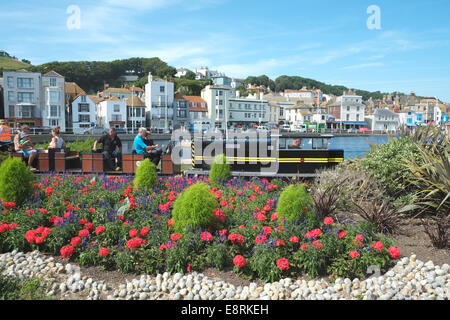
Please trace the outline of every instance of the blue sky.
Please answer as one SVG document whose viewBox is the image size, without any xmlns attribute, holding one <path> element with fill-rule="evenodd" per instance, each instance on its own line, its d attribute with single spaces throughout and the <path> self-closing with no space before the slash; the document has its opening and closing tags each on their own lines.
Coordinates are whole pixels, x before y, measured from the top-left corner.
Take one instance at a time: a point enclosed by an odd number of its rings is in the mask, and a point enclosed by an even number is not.
<svg viewBox="0 0 450 320">
<path fill-rule="evenodd" d="M 29 1 L 0 1 L 0 48 L 20 58 L 30 59 L 33 64 L 57 61 L 101 60 L 105 61 L 133 57 L 158 57 L 176 67 L 198 68 L 205 65 L 235 77 L 266 74 L 273 79 L 281 75 L 297 75 L 333 84 L 339 84 L 358 89 L 408 92 L 415 91 L 418 95 L 435 96 L 450 103 L 450 24 L 449 20 L 450 4 L 448 0 L 409 1 L 399 0 L 342 0 L 307 1 L 299 0 L 189 0 L 108 0 L 86 1 L 75 0 Z M 381 30 L 368 30 L 367 21 L 371 15 L 366 12 L 370 4 L 380 7 Z M 67 10 L 71 4 L 80 7 L 80 29 L 69 29 L 66 24 L 69 17 Z"/>
</svg>

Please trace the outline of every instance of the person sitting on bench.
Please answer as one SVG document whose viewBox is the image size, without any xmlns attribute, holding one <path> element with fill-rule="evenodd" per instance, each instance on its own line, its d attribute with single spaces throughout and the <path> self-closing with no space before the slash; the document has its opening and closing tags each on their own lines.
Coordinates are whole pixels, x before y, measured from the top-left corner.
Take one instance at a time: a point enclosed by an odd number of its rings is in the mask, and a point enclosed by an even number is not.
<svg viewBox="0 0 450 320">
<path fill-rule="evenodd" d="M 33 163 L 37 156 L 38 152 L 34 147 L 34 146 L 30 139 L 29 135 L 30 129 L 28 125 L 23 125 L 20 132 L 14 137 L 14 150 L 18 153 L 22 153 L 24 158 L 27 159 L 28 157 L 28 166 L 31 171 L 37 171 L 37 169 L 33 167 Z"/>
<path fill-rule="evenodd" d="M 61 149 L 65 149 L 66 147 L 66 145 L 64 141 L 60 136 L 60 127 L 58 126 L 51 130 L 52 138 L 51 142 L 48 148 L 49 149 L 54 149 L 52 150 Z"/>
<path fill-rule="evenodd" d="M 111 170 L 120 171 L 122 167 L 122 144 L 120 139 L 117 135 L 115 128 L 110 128 L 107 134 L 104 135 L 99 139 L 94 142 L 93 152 L 97 152 L 97 144 L 102 142 L 103 146 L 103 150 L 102 154 L 106 163 L 106 170 Z M 117 159 L 117 168 L 114 163 Z M 118 147 L 119 151 L 116 151 Z"/>
<path fill-rule="evenodd" d="M 150 140 L 150 133 L 144 128 L 140 128 L 136 137 L 134 141 L 134 147 L 136 154 L 144 155 L 144 159 L 148 158 L 157 166 L 161 158 L 162 151 L 157 144 L 156 146 L 151 138 Z"/>
</svg>

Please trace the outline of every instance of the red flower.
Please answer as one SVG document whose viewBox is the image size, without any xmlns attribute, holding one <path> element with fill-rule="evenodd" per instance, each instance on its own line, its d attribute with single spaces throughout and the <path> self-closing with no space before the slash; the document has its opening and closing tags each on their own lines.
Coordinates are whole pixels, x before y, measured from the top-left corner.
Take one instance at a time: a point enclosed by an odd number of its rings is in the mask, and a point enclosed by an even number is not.
<svg viewBox="0 0 450 320">
<path fill-rule="evenodd" d="M 341 231 L 338 233 L 338 237 L 341 239 L 346 236 L 348 232 L 347 230 L 342 230 L 344 231 Z"/>
<path fill-rule="evenodd" d="M 277 247 L 281 245 L 284 246 L 285 245 L 285 241 L 283 240 L 276 240 L 276 245 Z"/>
<path fill-rule="evenodd" d="M 210 233 L 206 231 L 202 233 L 201 236 L 201 240 L 204 241 L 212 241 L 212 237 L 211 233 Z"/>
<path fill-rule="evenodd" d="M 353 239 L 352 241 L 356 246 L 361 247 L 362 247 L 362 242 L 358 239 L 354 238 L 356 239 Z"/>
<path fill-rule="evenodd" d="M 300 245 L 300 249 L 306 251 L 307 251 L 308 244 L 304 243 Z"/>
<path fill-rule="evenodd" d="M 267 234 L 269 237 L 272 231 L 272 228 L 268 226 L 266 226 L 262 228 L 262 230 L 266 236 Z"/>
<path fill-rule="evenodd" d="M 172 218 L 168 220 L 168 224 L 169 228 L 173 228 L 174 224 L 174 222 L 173 218 Z"/>
<path fill-rule="evenodd" d="M 89 230 L 89 231 L 93 229 L 93 223 L 91 222 L 87 222 L 84 227 L 85 229 Z"/>
<path fill-rule="evenodd" d="M 36 237 L 35 242 L 37 244 L 43 243 L 45 239 L 45 237 L 41 236 L 40 237 Z"/>
<path fill-rule="evenodd" d="M 170 238 L 172 241 L 176 241 L 181 238 L 181 235 L 177 233 L 173 233 L 170 237 Z"/>
<path fill-rule="evenodd" d="M 381 251 L 384 247 L 384 246 L 381 241 L 377 241 L 377 242 L 372 243 L 372 247 L 376 249 L 377 251 Z"/>
<path fill-rule="evenodd" d="M 106 231 L 106 228 L 103 226 L 98 226 L 95 230 L 94 232 L 98 235 Z"/>
<path fill-rule="evenodd" d="M 354 250 L 349 253 L 351 257 L 352 258 L 356 258 L 360 256 L 360 254 L 355 250 Z"/>
<path fill-rule="evenodd" d="M 138 233 L 139 232 L 135 229 L 131 229 L 129 232 L 129 236 L 132 238 L 136 237 Z"/>
<path fill-rule="evenodd" d="M 88 221 L 86 219 L 82 218 L 83 219 L 80 219 L 78 223 L 79 225 L 83 225 L 87 223 Z"/>
<path fill-rule="evenodd" d="M 129 240 L 128 239 L 126 246 L 132 249 L 135 249 L 141 246 L 141 245 L 146 241 L 138 237 L 137 237 Z"/>
<path fill-rule="evenodd" d="M 274 212 L 271 216 L 271 221 L 274 221 L 278 219 L 278 215 L 276 211 L 275 214 Z"/>
<path fill-rule="evenodd" d="M 140 235 L 143 237 L 147 236 L 148 232 L 149 234 L 150 228 L 147 226 L 143 228 L 140 230 Z"/>
<path fill-rule="evenodd" d="M 280 270 L 285 271 L 283 270 L 288 270 L 289 268 L 289 261 L 285 258 L 281 258 L 276 261 L 277 268 L 278 267 Z"/>
<path fill-rule="evenodd" d="M 77 245 L 82 243 L 82 239 L 79 237 L 73 237 L 71 240 L 71 246 L 76 247 Z"/>
<path fill-rule="evenodd" d="M 65 246 L 60 249 L 60 252 L 63 258 L 70 258 L 74 251 L 74 248 L 71 246 Z"/>
<path fill-rule="evenodd" d="M 81 237 L 87 237 L 89 235 L 89 231 L 86 229 L 82 229 L 84 230 L 80 230 L 78 235 Z"/>
<path fill-rule="evenodd" d="M 362 241 L 363 239 L 363 235 L 361 234 L 359 234 L 355 236 L 355 239 Z"/>
<path fill-rule="evenodd" d="M 392 246 L 388 249 L 390 254 L 393 259 L 398 259 L 400 256 L 400 252 L 398 248 L 393 246 Z"/>
<path fill-rule="evenodd" d="M 312 243 L 313 246 L 319 249 L 323 248 L 322 247 L 322 243 L 318 240 L 314 240 Z"/>
<path fill-rule="evenodd" d="M 40 208 L 39 211 L 44 214 L 46 214 L 48 212 L 47 209 L 43 208 Z"/>
<path fill-rule="evenodd" d="M 89 208 L 90 213 L 91 212 L 95 212 L 95 208 Z"/>
<path fill-rule="evenodd" d="M 49 197 L 53 192 L 53 188 L 49 187 L 48 186 L 45 190 L 46 193 Z"/>
<path fill-rule="evenodd" d="M 297 236 L 292 236 L 289 240 L 290 242 L 297 243 L 299 242 L 299 240 Z"/>
<path fill-rule="evenodd" d="M 222 236 L 226 236 L 227 232 L 227 230 L 225 229 L 221 229 L 223 230 L 219 230 L 219 235 Z"/>
<path fill-rule="evenodd" d="M 238 234 L 233 234 L 233 233 L 228 236 L 228 240 L 229 240 L 234 244 L 242 244 L 244 241 L 244 239 L 242 235 Z"/>
<path fill-rule="evenodd" d="M 234 265 L 240 268 L 244 267 L 246 264 L 246 262 L 243 256 L 239 255 L 236 255 L 233 260 Z"/>
<path fill-rule="evenodd" d="M 245 227 L 245 225 L 240 225 L 239 227 L 240 229 L 244 229 Z"/>
<path fill-rule="evenodd" d="M 35 242 L 36 238 L 36 231 L 34 230 L 30 230 L 26 232 L 25 237 L 27 241 L 31 243 L 34 242 Z"/>
<path fill-rule="evenodd" d="M 8 231 L 10 229 L 8 224 L 4 223 L 5 224 L 0 225 L 0 233 L 2 233 Z"/>
<path fill-rule="evenodd" d="M 326 225 L 330 225 L 334 223 L 334 220 L 330 217 L 326 217 L 324 220 L 324 224 Z"/>
<path fill-rule="evenodd" d="M 109 254 L 109 250 L 106 248 L 100 248 L 99 252 L 99 256 L 102 257 L 102 256 L 105 257 Z"/>
<path fill-rule="evenodd" d="M 258 235 L 255 239 L 255 243 L 260 244 L 261 244 L 267 241 L 267 237 L 264 235 Z"/>
</svg>

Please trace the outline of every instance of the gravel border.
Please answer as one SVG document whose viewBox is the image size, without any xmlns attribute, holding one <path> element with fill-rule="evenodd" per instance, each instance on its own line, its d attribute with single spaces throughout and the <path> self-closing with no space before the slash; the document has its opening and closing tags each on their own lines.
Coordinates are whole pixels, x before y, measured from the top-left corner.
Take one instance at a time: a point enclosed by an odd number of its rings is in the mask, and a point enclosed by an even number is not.
<svg viewBox="0 0 450 320">
<path fill-rule="evenodd" d="M 247 286 L 235 286 L 224 281 L 218 281 L 196 272 L 185 275 L 177 273 L 171 276 L 166 272 L 156 276 L 144 275 L 121 284 L 113 288 L 107 283 L 83 276 L 80 267 L 69 263 L 65 264 L 56 262 L 54 258 L 45 256 L 38 251 L 24 253 L 15 251 L 0 255 L 0 267 L 5 267 L 3 274 L 23 279 L 27 277 L 38 277 L 42 279 L 49 285 L 48 296 L 53 296 L 61 300 L 83 299 L 88 300 L 450 300 L 450 266 L 446 264 L 439 266 L 435 266 L 432 261 L 422 262 L 413 255 L 409 258 L 405 257 L 398 261 L 396 265 L 384 275 L 376 276 L 363 280 L 357 278 L 352 280 L 337 278 L 334 283 L 329 283 L 323 279 L 309 280 L 293 280 L 288 278 L 261 286 L 254 282 Z"/>
</svg>

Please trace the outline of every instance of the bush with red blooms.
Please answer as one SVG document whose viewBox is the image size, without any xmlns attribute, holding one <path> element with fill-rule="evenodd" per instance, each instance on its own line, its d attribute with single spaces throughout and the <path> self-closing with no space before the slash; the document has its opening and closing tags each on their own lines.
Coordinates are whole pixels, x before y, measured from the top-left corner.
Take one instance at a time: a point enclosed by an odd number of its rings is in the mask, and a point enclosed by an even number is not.
<svg viewBox="0 0 450 320">
<path fill-rule="evenodd" d="M 71 257 L 74 252 L 74 247 L 70 246 L 65 246 L 61 248 L 60 252 L 62 257 L 68 259 Z"/>
<path fill-rule="evenodd" d="M 233 260 L 233 263 L 236 267 L 241 268 L 245 266 L 246 265 L 246 261 L 242 255 L 236 255 Z"/>
<path fill-rule="evenodd" d="M 288 270 L 289 270 L 289 263 L 288 259 L 284 258 L 281 258 L 276 261 L 276 263 L 277 267 L 281 270 L 283 271 Z"/>
</svg>

